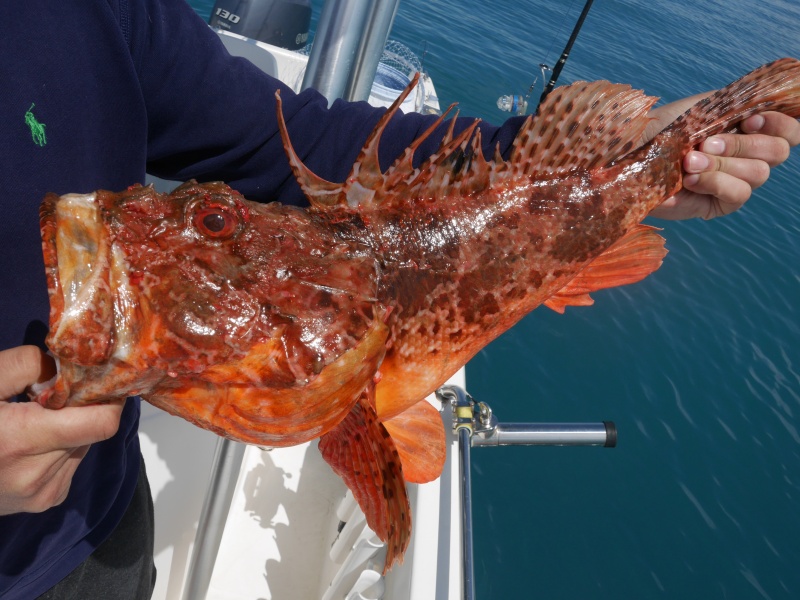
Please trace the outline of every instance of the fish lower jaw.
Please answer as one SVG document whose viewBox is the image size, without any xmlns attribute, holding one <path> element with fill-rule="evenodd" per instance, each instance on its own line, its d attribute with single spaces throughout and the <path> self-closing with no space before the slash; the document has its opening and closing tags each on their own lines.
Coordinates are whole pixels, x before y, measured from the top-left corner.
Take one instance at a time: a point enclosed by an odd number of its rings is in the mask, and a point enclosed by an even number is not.
<svg viewBox="0 0 800 600">
<path fill-rule="evenodd" d="M 98 364 L 108 359 L 114 347 L 114 295 L 111 278 L 110 249 L 109 237 L 101 217 L 96 193 L 88 194 L 70 194 L 59 197 L 54 205 L 49 225 L 53 225 L 53 235 L 49 240 L 50 248 L 44 252 L 51 262 L 48 267 L 53 278 L 49 283 L 50 305 L 57 308 L 51 312 L 50 332 L 47 342 L 51 350 L 59 356 L 83 365 Z"/>
</svg>

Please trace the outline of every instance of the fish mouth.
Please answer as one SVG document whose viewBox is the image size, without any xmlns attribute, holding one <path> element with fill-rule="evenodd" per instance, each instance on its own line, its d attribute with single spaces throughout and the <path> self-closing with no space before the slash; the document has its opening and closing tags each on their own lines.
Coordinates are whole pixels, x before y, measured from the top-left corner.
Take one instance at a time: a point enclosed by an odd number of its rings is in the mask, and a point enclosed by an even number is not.
<svg viewBox="0 0 800 600">
<path fill-rule="evenodd" d="M 109 234 L 103 222 L 97 193 L 85 194 L 47 195 L 40 210 L 40 223 L 50 303 L 50 330 L 47 340 L 48 348 L 61 360 L 85 366 L 96 365 L 107 361 L 114 349 L 114 294 L 112 284 L 112 251 Z"/>
</svg>

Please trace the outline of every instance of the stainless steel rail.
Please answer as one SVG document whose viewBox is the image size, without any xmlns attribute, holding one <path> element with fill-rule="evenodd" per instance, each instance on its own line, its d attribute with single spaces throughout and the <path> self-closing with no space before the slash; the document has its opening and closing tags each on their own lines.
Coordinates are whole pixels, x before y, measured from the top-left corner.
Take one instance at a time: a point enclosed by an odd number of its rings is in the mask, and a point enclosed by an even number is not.
<svg viewBox="0 0 800 600">
<path fill-rule="evenodd" d="M 327 0 L 321 12 L 302 86 L 303 89 L 314 88 L 324 95 L 330 104 L 337 98 L 348 100 L 367 100 L 400 0 Z"/>
<path fill-rule="evenodd" d="M 342 97 L 349 100 L 368 100 L 372 86 L 383 51 L 386 46 L 393 22 L 399 6 L 400 0 L 372 0 L 370 9 L 367 15 L 357 55 Z"/>
<path fill-rule="evenodd" d="M 436 391 L 437 398 L 443 403 L 443 410 L 447 410 L 449 405 L 453 413 L 453 430 L 459 440 L 459 473 L 461 485 L 462 520 L 462 591 L 464 600 L 474 600 L 475 596 L 471 482 L 471 447 L 522 445 L 596 446 L 616 447 L 617 431 L 613 422 L 556 424 L 550 423 L 499 423 L 488 405 L 476 401 L 459 386 L 445 386 Z"/>
<path fill-rule="evenodd" d="M 463 596 L 464 600 L 471 600 L 475 597 L 474 570 L 473 530 L 472 517 L 471 474 L 470 433 L 466 427 L 458 430 L 459 442 L 459 472 L 462 495 L 462 546 L 461 550 L 462 556 L 462 576 Z"/>
<path fill-rule="evenodd" d="M 361 42 L 360 38 L 369 8 L 369 0 L 327 0 L 324 5 L 321 12 L 301 89 L 314 88 L 327 98 L 330 105 L 335 99 L 343 97 Z"/>
<path fill-rule="evenodd" d="M 547 423 L 498 423 L 490 433 L 485 435 L 478 433 L 471 438 L 471 447 L 518 445 L 552 445 L 575 446 L 598 446 L 613 447 L 616 443 L 616 429 L 613 423 L 608 422 L 600 423 L 571 423 L 567 424 Z"/>
<path fill-rule="evenodd" d="M 201 600 L 206 598 L 213 570 L 238 477 L 246 445 L 223 438 L 219 438 L 216 446 L 211 476 L 198 524 L 198 528 L 182 597 L 185 600 Z"/>
</svg>

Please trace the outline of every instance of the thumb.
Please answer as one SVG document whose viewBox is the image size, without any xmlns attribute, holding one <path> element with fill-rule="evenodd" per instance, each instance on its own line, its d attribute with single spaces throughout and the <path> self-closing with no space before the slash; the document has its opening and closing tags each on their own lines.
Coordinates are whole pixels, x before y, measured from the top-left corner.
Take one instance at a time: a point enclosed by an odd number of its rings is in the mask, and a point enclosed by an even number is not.
<svg viewBox="0 0 800 600">
<path fill-rule="evenodd" d="M 56 366 L 52 358 L 35 346 L 27 345 L 0 351 L 0 400 L 6 400 L 24 391 L 26 387 L 34 383 L 47 381 L 56 374 Z"/>
<path fill-rule="evenodd" d="M 27 415 L 28 434 L 39 453 L 78 448 L 108 439 L 117 432 L 125 403 L 125 398 L 103 404 L 68 407 L 54 410 L 42 407 L 35 403 L 29 403 L 25 408 L 30 411 Z"/>
</svg>

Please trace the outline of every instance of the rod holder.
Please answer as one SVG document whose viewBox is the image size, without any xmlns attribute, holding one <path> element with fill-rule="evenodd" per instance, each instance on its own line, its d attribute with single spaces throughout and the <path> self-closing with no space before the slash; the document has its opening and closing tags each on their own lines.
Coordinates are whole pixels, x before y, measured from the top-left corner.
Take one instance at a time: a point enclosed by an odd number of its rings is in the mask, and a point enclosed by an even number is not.
<svg viewBox="0 0 800 600">
<path fill-rule="evenodd" d="M 524 445 L 573 446 L 592 446 L 615 447 L 617 442 L 617 431 L 614 422 L 605 421 L 601 423 L 570 423 L 566 424 L 552 423 L 499 423 L 488 433 L 477 432 L 471 439 L 471 447 Z"/>
<path fill-rule="evenodd" d="M 531 446 L 588 446 L 615 447 L 617 443 L 617 430 L 615 424 L 610 421 L 595 423 L 506 423 L 498 422 L 491 409 L 486 403 L 476 401 L 459 386 L 445 386 L 436 391 L 437 398 L 444 404 L 451 404 L 454 415 L 454 432 L 466 427 L 471 432 L 470 443 L 471 447 L 524 445 Z"/>
</svg>

